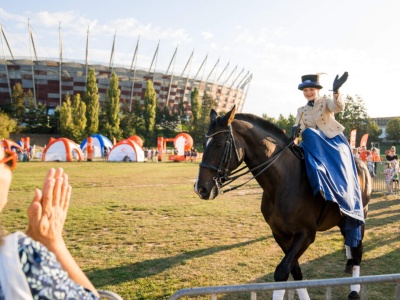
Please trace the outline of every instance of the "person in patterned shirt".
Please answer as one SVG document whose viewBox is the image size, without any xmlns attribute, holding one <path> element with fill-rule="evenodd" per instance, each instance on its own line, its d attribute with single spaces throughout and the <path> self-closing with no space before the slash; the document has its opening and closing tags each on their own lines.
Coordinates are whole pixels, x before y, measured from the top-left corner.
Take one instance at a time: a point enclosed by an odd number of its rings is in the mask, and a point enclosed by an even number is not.
<svg viewBox="0 0 400 300">
<path fill-rule="evenodd" d="M 28 209 L 28 228 L 25 234 L 21 232 L 7 234 L 0 226 L 0 300 L 37 299 L 99 299 L 97 291 L 73 258 L 66 246 L 62 234 L 71 195 L 71 187 L 68 182 L 68 175 L 64 173 L 63 168 L 56 169 L 50 169 L 46 176 L 42 190 L 36 189 L 34 198 Z M 16 164 L 16 157 L 14 153 L 6 151 L 0 146 L 0 213 L 8 201 L 8 194 L 12 178 L 12 171 Z"/>
</svg>

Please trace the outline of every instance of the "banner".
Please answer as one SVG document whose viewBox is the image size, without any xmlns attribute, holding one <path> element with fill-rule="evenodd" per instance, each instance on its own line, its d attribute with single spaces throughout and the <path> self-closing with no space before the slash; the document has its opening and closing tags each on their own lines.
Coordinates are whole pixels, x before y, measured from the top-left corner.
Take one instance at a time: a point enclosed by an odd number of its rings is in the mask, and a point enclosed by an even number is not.
<svg viewBox="0 0 400 300">
<path fill-rule="evenodd" d="M 158 137 L 157 141 L 158 157 L 158 161 L 162 161 L 163 145 L 163 137 Z"/>
<path fill-rule="evenodd" d="M 356 146 L 356 137 L 357 129 L 353 129 L 350 133 L 350 146 L 353 148 L 357 147 Z"/>
<path fill-rule="evenodd" d="M 368 134 L 364 134 L 361 139 L 360 143 L 360 147 L 365 146 L 365 149 L 367 149 L 367 146 Z"/>
<path fill-rule="evenodd" d="M 93 139 L 91 136 L 87 138 L 86 150 L 87 152 L 87 161 L 92 161 L 93 155 Z"/>
</svg>

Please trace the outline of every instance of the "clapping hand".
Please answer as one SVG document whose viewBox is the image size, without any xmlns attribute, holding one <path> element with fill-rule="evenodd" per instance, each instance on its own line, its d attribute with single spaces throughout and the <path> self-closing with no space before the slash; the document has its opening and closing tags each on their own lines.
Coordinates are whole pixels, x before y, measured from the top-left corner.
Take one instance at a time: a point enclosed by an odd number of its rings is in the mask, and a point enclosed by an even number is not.
<svg viewBox="0 0 400 300">
<path fill-rule="evenodd" d="M 49 248 L 52 248 L 59 243 L 64 243 L 62 233 L 67 214 L 68 209 L 71 196 L 71 187 L 68 182 L 68 175 L 64 173 L 62 167 L 56 170 L 52 168 L 47 174 L 44 182 L 42 190 L 36 188 L 34 198 L 28 209 L 28 227 L 26 234 L 35 240 L 40 242 Z"/>
<path fill-rule="evenodd" d="M 338 93 L 338 91 L 343 84 L 347 81 L 348 76 L 348 72 L 344 72 L 344 73 L 339 79 L 339 75 L 336 75 L 335 79 L 333 83 L 333 91 L 334 93 Z"/>
</svg>

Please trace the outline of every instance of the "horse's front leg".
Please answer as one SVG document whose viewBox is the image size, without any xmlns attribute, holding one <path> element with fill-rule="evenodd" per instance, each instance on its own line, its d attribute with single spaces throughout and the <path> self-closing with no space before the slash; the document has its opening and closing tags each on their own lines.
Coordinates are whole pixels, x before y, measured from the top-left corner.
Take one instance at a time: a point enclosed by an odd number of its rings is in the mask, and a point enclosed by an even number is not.
<svg viewBox="0 0 400 300">
<path fill-rule="evenodd" d="M 275 281 L 287 281 L 290 273 L 292 273 L 293 278 L 296 280 L 302 280 L 303 276 L 298 261 L 299 257 L 304 253 L 310 244 L 314 241 L 315 236 L 309 232 L 305 231 L 303 232 L 296 233 L 294 237 L 290 239 L 286 239 L 274 234 L 275 239 L 285 253 L 285 256 L 278 266 L 277 266 L 275 271 L 274 276 Z M 300 300 L 306 300 L 310 299 L 308 293 L 306 289 L 299 289 L 297 290 Z M 285 291 L 283 290 L 278 290 L 273 292 L 273 300 L 283 299 Z"/>
</svg>

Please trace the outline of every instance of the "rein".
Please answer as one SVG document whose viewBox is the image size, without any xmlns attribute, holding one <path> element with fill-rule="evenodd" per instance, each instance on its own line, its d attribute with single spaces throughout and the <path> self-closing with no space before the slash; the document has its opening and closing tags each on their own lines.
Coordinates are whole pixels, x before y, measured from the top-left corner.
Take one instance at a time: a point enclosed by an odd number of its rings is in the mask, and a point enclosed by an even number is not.
<svg viewBox="0 0 400 300">
<path fill-rule="evenodd" d="M 229 167 L 232 154 L 232 147 L 233 147 L 239 163 L 240 159 L 231 126 L 230 124 L 228 128 L 230 129 L 216 132 L 210 135 L 207 135 L 204 137 L 209 138 L 221 133 L 228 133 L 227 137 L 224 151 L 219 167 L 214 166 L 204 162 L 200 162 L 200 167 L 206 168 L 217 172 L 217 176 L 213 177 L 215 183 L 218 190 L 218 194 L 221 194 L 238 189 L 252 180 L 256 178 L 260 175 L 266 170 L 281 156 L 283 152 L 294 144 L 294 139 L 287 145 L 265 161 L 259 165 L 235 176 L 232 176 L 244 170 L 247 166 L 241 168 L 232 172 L 230 176 L 228 176 Z M 226 186 L 239 178 L 251 172 L 258 170 L 258 169 L 263 168 L 251 178 L 245 182 L 241 184 L 228 189 L 222 190 Z M 296 157 L 298 155 L 295 153 Z"/>
</svg>

